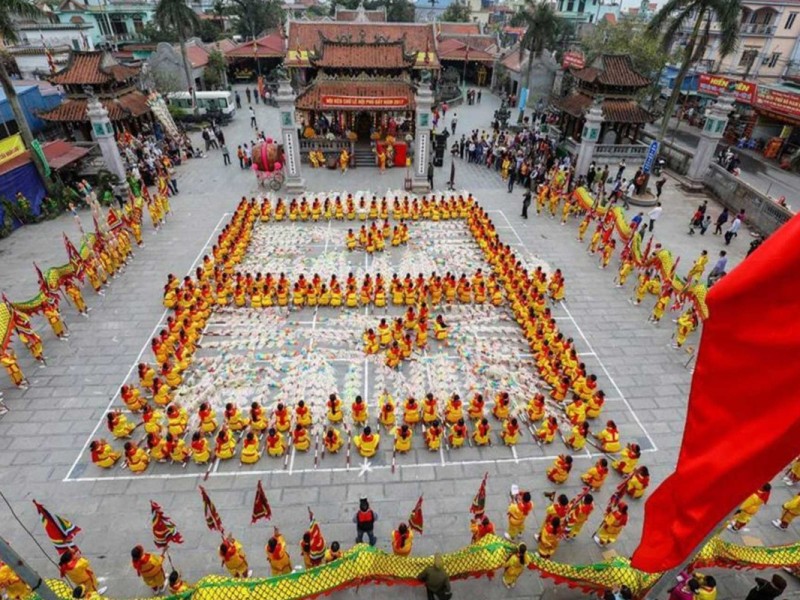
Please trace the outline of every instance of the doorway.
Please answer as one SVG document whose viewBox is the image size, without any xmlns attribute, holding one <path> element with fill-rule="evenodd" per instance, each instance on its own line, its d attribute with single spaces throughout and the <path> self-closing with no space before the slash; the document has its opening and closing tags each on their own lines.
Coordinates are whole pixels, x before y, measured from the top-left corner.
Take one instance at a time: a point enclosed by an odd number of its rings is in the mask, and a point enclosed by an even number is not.
<svg viewBox="0 0 800 600">
<path fill-rule="evenodd" d="M 373 119 L 371 114 L 367 112 L 359 112 L 356 118 L 355 130 L 359 141 L 370 141 L 371 130 L 373 123 Z"/>
</svg>

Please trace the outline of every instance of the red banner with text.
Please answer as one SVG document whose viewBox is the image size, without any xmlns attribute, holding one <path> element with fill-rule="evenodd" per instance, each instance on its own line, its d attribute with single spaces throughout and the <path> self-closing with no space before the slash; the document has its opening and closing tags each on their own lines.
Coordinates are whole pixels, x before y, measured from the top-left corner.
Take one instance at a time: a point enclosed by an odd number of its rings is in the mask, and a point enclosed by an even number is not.
<svg viewBox="0 0 800 600">
<path fill-rule="evenodd" d="M 763 87 L 759 87 L 757 95 L 756 107 L 796 118 L 800 118 L 800 94 L 776 90 Z"/>
<path fill-rule="evenodd" d="M 736 101 L 749 104 L 753 103 L 756 95 L 757 85 L 753 83 L 734 80 L 726 77 L 708 74 L 701 74 L 698 83 L 698 92 L 710 95 L 717 96 L 727 91 L 732 93 Z"/>
<path fill-rule="evenodd" d="M 408 98 L 400 96 L 352 96 L 330 95 L 320 95 L 320 103 L 323 107 L 338 108 L 400 108 L 408 106 Z"/>
</svg>

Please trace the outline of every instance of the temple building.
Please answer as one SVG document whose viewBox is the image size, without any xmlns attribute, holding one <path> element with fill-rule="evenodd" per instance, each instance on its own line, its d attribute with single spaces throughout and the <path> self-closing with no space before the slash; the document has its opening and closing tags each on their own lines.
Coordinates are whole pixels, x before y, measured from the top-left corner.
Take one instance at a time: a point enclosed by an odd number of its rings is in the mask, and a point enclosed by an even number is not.
<svg viewBox="0 0 800 600">
<path fill-rule="evenodd" d="M 138 133 L 142 124 L 152 122 L 152 114 L 145 94 L 138 90 L 137 85 L 140 69 L 119 64 L 108 51 L 73 51 L 65 68 L 57 72 L 48 79 L 52 84 L 63 86 L 67 97 L 64 102 L 54 109 L 40 114 L 39 117 L 47 121 L 62 123 L 67 135 L 78 140 L 92 140 L 90 123 L 86 113 L 89 94 L 96 95 L 108 112 L 109 117 L 117 133 L 127 130 L 133 133 Z"/>
<path fill-rule="evenodd" d="M 595 101 L 600 103 L 604 120 L 599 138 L 601 143 L 612 144 L 635 143 L 643 125 L 654 121 L 654 116 L 640 105 L 637 100 L 637 94 L 651 84 L 651 80 L 634 69 L 630 57 L 626 55 L 602 54 L 592 64 L 581 69 L 571 69 L 570 74 L 575 84 L 573 91 L 567 96 L 554 99 L 553 104 L 561 113 L 558 126 L 565 135 L 579 141 L 584 123 L 584 115 Z"/>
<path fill-rule="evenodd" d="M 429 24 L 372 22 L 362 15 L 353 21 L 337 22 L 289 22 L 287 55 L 284 64 L 288 69 L 295 87 L 299 90 L 296 106 L 303 124 L 305 138 L 334 136 L 352 141 L 367 142 L 381 140 L 390 135 L 394 138 L 401 138 L 413 130 L 416 86 L 421 78 L 432 79 L 440 68 L 433 27 Z"/>
</svg>

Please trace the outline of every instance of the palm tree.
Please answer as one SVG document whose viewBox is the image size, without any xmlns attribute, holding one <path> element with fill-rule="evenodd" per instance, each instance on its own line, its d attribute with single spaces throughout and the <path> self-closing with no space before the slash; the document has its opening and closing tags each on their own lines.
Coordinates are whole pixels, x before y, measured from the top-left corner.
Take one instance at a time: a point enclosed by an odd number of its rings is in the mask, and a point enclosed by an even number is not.
<svg viewBox="0 0 800 600">
<path fill-rule="evenodd" d="M 192 9 L 187 6 L 185 0 L 160 0 L 155 10 L 154 19 L 162 30 L 173 30 L 178 36 L 187 83 L 192 99 L 195 114 L 198 110 L 196 102 L 196 92 L 186 51 L 186 40 L 199 26 L 199 19 Z"/>
<path fill-rule="evenodd" d="M 525 0 L 524 4 L 513 17 L 511 23 L 512 25 L 526 27 L 526 31 L 521 40 L 519 48 L 520 58 L 520 66 L 523 65 L 525 49 L 529 57 L 525 77 L 524 88 L 528 89 L 530 85 L 530 78 L 534 60 L 539 58 L 545 48 L 551 47 L 558 37 L 559 33 L 563 26 L 563 19 L 557 15 L 550 3 L 545 0 Z M 519 116 L 520 123 L 524 112 L 523 106 Z"/>
<path fill-rule="evenodd" d="M 691 33 L 686 41 L 681 64 L 669 99 L 665 108 L 658 141 L 662 143 L 667 131 L 669 121 L 680 93 L 683 82 L 692 64 L 701 59 L 705 52 L 709 40 L 712 21 L 719 30 L 718 54 L 723 58 L 733 52 L 737 46 L 740 26 L 741 0 L 669 0 L 653 18 L 648 26 L 648 32 L 655 35 L 662 33 L 662 46 L 666 52 L 677 40 L 681 31 L 691 25 Z"/>
<path fill-rule="evenodd" d="M 25 145 L 30 151 L 31 158 L 46 188 L 50 192 L 52 185 L 52 181 L 46 173 L 45 166 L 40 157 L 31 149 L 34 139 L 4 60 L 0 60 L 0 82 L 10 105 L 22 139 Z M 14 17 L 28 19 L 35 18 L 41 15 L 41 11 L 27 0 L 0 0 L 0 38 L 8 45 L 16 44 L 19 40 L 17 30 L 14 23 Z"/>
</svg>

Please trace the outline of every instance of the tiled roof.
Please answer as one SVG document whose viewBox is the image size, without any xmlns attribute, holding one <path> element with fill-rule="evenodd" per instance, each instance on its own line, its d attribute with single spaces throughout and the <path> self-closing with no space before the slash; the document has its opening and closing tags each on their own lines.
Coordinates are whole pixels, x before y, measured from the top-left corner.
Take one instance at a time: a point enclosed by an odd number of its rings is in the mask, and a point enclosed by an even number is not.
<svg viewBox="0 0 800 600">
<path fill-rule="evenodd" d="M 457 39 L 446 39 L 439 42 L 438 52 L 440 60 L 466 61 L 465 60 L 490 63 L 494 61 L 495 56 L 483 50 L 471 47 Z"/>
<path fill-rule="evenodd" d="M 133 91 L 114 99 L 104 99 L 100 101 L 108 112 L 110 118 L 113 122 L 139 116 L 147 113 L 150 109 L 145 95 L 137 91 Z M 42 119 L 50 121 L 69 122 L 75 122 L 86 121 L 87 99 L 68 99 L 53 110 L 37 115 Z"/>
<path fill-rule="evenodd" d="M 322 102 L 323 97 L 330 98 L 337 98 L 360 99 L 368 102 L 370 98 L 394 98 L 403 99 L 404 105 L 392 108 L 387 106 L 386 110 L 414 110 L 414 90 L 409 82 L 401 80 L 358 78 L 328 79 L 318 78 L 303 92 L 297 98 L 296 105 L 297 109 L 312 110 L 329 109 L 333 106 Z M 345 106 L 337 106 L 337 110 L 355 110 L 376 109 L 372 107 Z"/>
<path fill-rule="evenodd" d="M 321 48 L 319 58 L 312 58 L 311 61 L 314 66 L 334 68 L 353 67 L 368 69 L 390 69 L 410 67 L 413 63 L 413 58 L 405 56 L 402 42 L 378 43 L 342 43 L 325 40 Z"/>
<path fill-rule="evenodd" d="M 88 148 L 77 146 L 65 140 L 55 140 L 48 142 L 43 142 L 42 149 L 49 165 L 53 170 L 58 170 L 82 158 L 91 151 Z M 0 176 L 30 162 L 30 151 L 25 151 L 24 153 L 0 165 Z"/>
<path fill-rule="evenodd" d="M 255 54 L 260 58 L 282 58 L 285 54 L 284 42 L 281 35 L 273 33 L 255 40 L 256 48 L 253 47 L 253 41 L 244 42 L 230 49 L 223 52 L 227 58 L 244 57 L 252 58 Z"/>
<path fill-rule="evenodd" d="M 600 104 L 605 122 L 622 123 L 649 123 L 653 121 L 654 117 L 634 100 L 616 99 L 606 99 Z M 587 112 L 593 101 L 592 97 L 579 93 L 575 93 L 563 98 L 556 99 L 554 103 L 558 108 L 575 117 L 580 118 Z"/>
<path fill-rule="evenodd" d="M 209 52 L 204 47 L 194 44 L 186 46 L 186 52 L 187 58 L 192 69 L 197 68 L 204 67 L 208 64 L 209 56 Z"/>
<path fill-rule="evenodd" d="M 379 37 L 387 41 L 405 39 L 405 49 L 409 52 L 436 52 L 436 43 L 432 24 L 416 23 L 363 23 L 290 21 L 288 33 L 288 50 L 293 51 L 309 51 L 319 44 L 321 34 L 324 38 L 336 41 L 344 41 L 339 37 L 348 37 L 352 42 L 361 41 L 363 33 L 363 41 L 374 42 Z"/>
<path fill-rule="evenodd" d="M 509 52 L 500 62 L 502 66 L 511 71 L 519 73 L 521 69 L 521 62 L 520 58 L 519 45 L 515 45 Z M 527 58 L 527 52 L 523 50 L 523 51 Z"/>
<path fill-rule="evenodd" d="M 605 13 L 607 14 L 603 15 L 604 20 L 613 25 L 617 23 L 616 15 L 612 13 Z"/>
<path fill-rule="evenodd" d="M 140 70 L 120 65 L 109 53 L 101 51 L 72 51 L 69 61 L 66 67 L 51 77 L 50 81 L 55 84 L 89 85 L 104 84 L 114 82 L 122 83 L 137 76 Z"/>
<path fill-rule="evenodd" d="M 446 35 L 477 35 L 482 34 L 479 23 L 442 22 L 437 22 L 436 24 L 437 36 Z"/>
<path fill-rule="evenodd" d="M 640 88 L 649 84 L 650 80 L 635 70 L 628 55 L 618 55 L 604 54 L 597 58 L 591 66 L 572 71 L 573 76 L 586 82 L 618 87 L 629 87 Z"/>
</svg>

